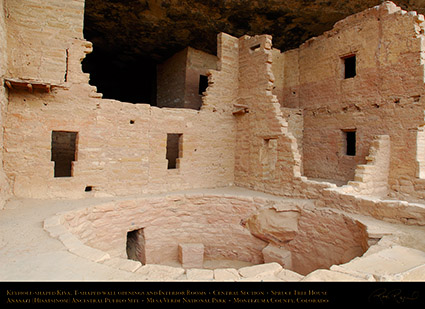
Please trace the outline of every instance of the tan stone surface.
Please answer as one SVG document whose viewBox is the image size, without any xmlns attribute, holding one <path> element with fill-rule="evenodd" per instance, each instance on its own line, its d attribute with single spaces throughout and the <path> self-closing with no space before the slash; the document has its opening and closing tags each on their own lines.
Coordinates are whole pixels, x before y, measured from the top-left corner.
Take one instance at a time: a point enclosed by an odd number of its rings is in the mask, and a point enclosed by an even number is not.
<svg viewBox="0 0 425 309">
<path fill-rule="evenodd" d="M 202 244 L 183 243 L 178 245 L 178 249 L 179 261 L 182 265 L 182 267 L 186 269 L 189 268 L 201 268 L 203 267 L 204 259 L 204 245 Z"/>
<path fill-rule="evenodd" d="M 184 269 L 170 266 L 150 264 L 151 265 L 145 265 L 136 270 L 137 274 L 141 275 L 140 279 L 159 281 L 169 281 L 177 279 L 185 273 Z"/>
<path fill-rule="evenodd" d="M 269 244 L 269 245 L 262 250 L 264 261 L 266 263 L 276 262 L 280 264 L 282 267 L 290 269 L 292 268 L 292 255 L 290 251 L 282 247 L 280 247 Z"/>
<path fill-rule="evenodd" d="M 140 272 L 135 271 L 129 264 L 140 264 L 134 261 L 124 260 L 127 266 L 122 265 L 119 259 L 113 258 L 97 263 L 92 261 L 87 257 L 79 256 L 78 252 L 72 253 L 59 241 L 45 232 L 54 229 L 57 225 L 49 224 L 43 229 L 43 221 L 50 222 L 56 222 L 61 226 L 61 220 L 49 220 L 50 217 L 56 217 L 57 209 L 61 208 L 63 217 L 70 211 L 76 211 L 91 207 L 99 209 L 99 199 L 82 201 L 60 201 L 16 200 L 10 201 L 2 212 L 0 219 L 1 233 L 3 237 L 0 273 L 4 280 L 156 280 L 187 280 L 186 271 L 182 268 L 158 265 L 137 268 Z M 246 277 L 239 276 L 238 270 L 233 268 L 227 269 L 222 268 L 213 270 L 216 281 L 236 281 L 240 280 L 255 281 L 298 281 L 304 277 L 274 263 L 270 269 L 267 264 L 244 268 L 242 272 Z M 397 280 L 420 280 L 422 265 L 416 260 L 424 251 L 415 250 L 407 248 L 400 251 L 394 263 L 401 262 L 408 266 L 401 273 L 397 273 Z M 317 281 L 329 280 L 356 280 L 360 279 L 364 281 L 376 280 L 373 274 L 362 271 L 356 271 L 344 265 L 340 265 L 338 269 L 332 266 L 331 277 L 316 277 Z M 368 226 L 373 232 L 374 221 L 382 232 L 386 226 L 387 233 L 391 231 L 402 231 L 412 239 L 416 245 L 423 235 L 423 228 L 414 226 L 406 227 L 385 222 L 381 224 L 375 219 L 369 219 Z M 235 188 L 227 188 L 220 191 L 228 196 L 231 192 L 257 199 L 267 200 L 267 196 L 258 192 Z M 392 238 L 386 237 L 384 242 L 378 242 L 377 248 L 372 255 L 388 248 L 400 241 L 400 237 Z M 381 274 L 378 279 L 394 280 L 392 267 L 389 263 L 388 274 Z M 367 265 L 367 258 L 364 266 L 371 268 L 376 267 L 375 262 Z M 111 205 L 111 201 L 104 200 L 104 204 Z M 24 226 L 16 222 L 27 222 Z M 204 191 L 211 195 L 214 191 Z M 384 251 L 383 256 L 389 256 Z M 268 196 L 274 200 L 275 196 Z M 64 233 L 69 233 L 66 229 Z"/>
<path fill-rule="evenodd" d="M 214 278 L 214 272 L 213 270 L 205 269 L 199 269 L 191 268 L 193 269 L 188 269 L 186 270 L 186 274 L 187 280 L 194 281 L 212 281 Z"/>
<path fill-rule="evenodd" d="M 240 279 L 239 272 L 235 269 L 229 268 L 227 269 L 215 269 L 214 272 L 214 279 L 218 281 L 237 281 Z"/>
<path fill-rule="evenodd" d="M 302 279 L 299 281 L 308 282 L 339 282 L 337 281 L 346 282 L 352 282 L 365 281 L 364 279 L 344 273 L 335 272 L 323 269 L 319 269 L 312 272 L 306 276 Z"/>
<path fill-rule="evenodd" d="M 300 280 L 303 274 L 306 280 L 364 281 L 417 280 L 423 278 L 425 244 L 422 236 L 425 224 L 424 133 L 424 85 L 425 17 L 387 2 L 339 21 L 334 28 L 290 51 L 281 52 L 273 48 L 270 34 L 237 37 L 222 33 L 217 36 L 217 57 L 190 48 L 174 56 L 159 69 L 160 81 L 170 87 L 163 94 L 164 108 L 104 99 L 89 82 L 90 76 L 82 71 L 81 62 L 94 46 L 83 37 L 84 0 L 0 1 L 0 56 L 0 76 L 4 85 L 0 90 L 0 123 L 3 129 L 0 135 L 0 213 L 1 240 L 0 271 L 4 280 L 222 280 L 271 281 Z M 260 265 L 217 270 L 200 269 L 203 265 L 199 248 L 181 256 L 182 267 L 169 266 L 179 264 L 179 244 L 190 243 L 204 244 L 202 258 Z M 127 233 L 142 228 L 145 241 L 145 265 L 125 260 Z M 56 142 L 69 149 L 70 177 L 54 177 L 56 156 L 51 155 Z M 176 169 L 168 169 L 167 134 L 181 134 Z M 354 54 L 356 58 L 356 75 L 350 78 L 344 78 L 344 60 Z M 208 75 L 208 90 L 200 97 L 195 90 L 200 73 Z M 356 133 L 356 154 L 346 154 L 347 131 Z M 53 138 L 53 131 L 72 132 L 76 143 Z M 201 104 L 200 110 L 174 107 L 192 107 Z"/>
<path fill-rule="evenodd" d="M 262 264 L 253 266 L 244 267 L 239 269 L 238 271 L 241 277 L 244 278 L 251 280 L 256 280 L 256 281 L 268 279 L 274 279 L 277 273 L 281 271 L 282 270 L 282 266 L 281 266 L 277 263 L 273 262 L 273 263 Z"/>
</svg>

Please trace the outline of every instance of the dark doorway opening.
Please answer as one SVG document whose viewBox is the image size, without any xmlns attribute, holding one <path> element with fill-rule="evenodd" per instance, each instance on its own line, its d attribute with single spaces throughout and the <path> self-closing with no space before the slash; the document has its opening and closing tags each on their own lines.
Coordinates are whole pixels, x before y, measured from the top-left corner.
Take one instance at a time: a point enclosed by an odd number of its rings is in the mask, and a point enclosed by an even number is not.
<svg viewBox="0 0 425 309">
<path fill-rule="evenodd" d="M 73 177 L 73 161 L 76 161 L 76 149 L 78 132 L 56 131 L 52 131 L 51 148 L 51 161 L 55 161 L 54 170 L 54 177 Z"/>
</svg>

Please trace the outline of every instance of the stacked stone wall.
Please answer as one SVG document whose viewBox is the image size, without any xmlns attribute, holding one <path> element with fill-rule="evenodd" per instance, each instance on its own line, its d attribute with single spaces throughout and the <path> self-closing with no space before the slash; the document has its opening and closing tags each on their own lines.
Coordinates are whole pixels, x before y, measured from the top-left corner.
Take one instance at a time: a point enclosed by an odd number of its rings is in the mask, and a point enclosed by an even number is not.
<svg viewBox="0 0 425 309">
<path fill-rule="evenodd" d="M 389 181 L 391 193 L 397 197 L 404 193 L 416 196 L 422 191 L 423 181 L 417 177 L 417 158 L 416 154 L 417 130 L 423 123 L 424 98 L 424 69 L 423 62 L 424 38 L 423 33 L 424 17 L 413 12 L 403 11 L 392 3 L 387 2 L 381 5 L 349 17 L 337 23 L 334 28 L 319 37 L 311 39 L 297 49 L 284 53 L 286 59 L 292 59 L 290 63 L 285 62 L 283 98 L 281 104 L 286 107 L 297 107 L 303 110 L 304 122 L 303 149 L 303 172 L 305 176 L 343 183 L 354 179 L 356 167 L 360 164 L 364 164 L 375 135 L 390 135 L 391 145 Z M 344 131 L 356 131 L 356 155 L 346 155 Z M 344 78 L 344 58 L 356 55 L 356 75 L 352 78 Z"/>
</svg>

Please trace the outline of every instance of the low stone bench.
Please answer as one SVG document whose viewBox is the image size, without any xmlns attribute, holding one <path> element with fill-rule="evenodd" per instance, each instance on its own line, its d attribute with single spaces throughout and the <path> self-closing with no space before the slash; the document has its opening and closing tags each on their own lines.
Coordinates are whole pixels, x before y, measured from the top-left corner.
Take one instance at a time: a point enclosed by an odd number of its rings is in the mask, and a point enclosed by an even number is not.
<svg viewBox="0 0 425 309">
<path fill-rule="evenodd" d="M 204 250 L 204 246 L 203 244 L 195 243 L 183 243 L 178 245 L 178 252 L 179 260 L 182 265 L 183 268 L 203 268 Z"/>
</svg>

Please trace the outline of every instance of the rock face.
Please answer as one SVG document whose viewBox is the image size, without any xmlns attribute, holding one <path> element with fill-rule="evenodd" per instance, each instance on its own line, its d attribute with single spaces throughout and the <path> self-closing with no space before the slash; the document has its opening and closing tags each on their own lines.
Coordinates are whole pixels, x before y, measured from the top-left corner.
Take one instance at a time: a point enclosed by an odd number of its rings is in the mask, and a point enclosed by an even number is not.
<svg viewBox="0 0 425 309">
<path fill-rule="evenodd" d="M 111 1 L 85 0 L 84 38 L 93 43 L 94 50 L 83 62 L 83 71 L 90 74 L 90 84 L 96 86 L 105 98 L 135 103 L 144 102 L 156 105 L 156 66 L 188 46 L 210 54 L 215 55 L 217 50 L 217 34 L 222 32 L 235 36 L 268 34 L 273 36 L 273 46 L 283 51 L 296 48 L 308 39 L 331 29 L 336 22 L 350 15 L 374 6 L 383 1 L 377 0 L 286 1 L 282 0 L 252 1 L 230 0 L 222 1 L 203 1 L 187 0 L 183 1 L 133 0 L 117 0 Z M 415 10 L 419 13 L 425 12 L 423 0 L 398 0 L 396 4 L 407 10 Z"/>
<path fill-rule="evenodd" d="M 300 211 L 292 211 L 278 212 L 274 209 L 261 209 L 258 213 L 249 218 L 247 222 L 247 227 L 251 232 L 254 235 L 259 238 L 269 242 L 273 242 L 282 245 L 294 239 L 294 238 L 298 232 L 298 220 L 300 215 Z"/>
<path fill-rule="evenodd" d="M 382 2 L 377 0 L 286 1 L 282 0 L 252 1 L 230 0 L 224 1 L 197 1 L 193 0 L 177 1 L 137 0 L 116 0 L 112 1 L 86 0 L 85 23 L 85 38 L 93 42 L 96 49 L 111 53 L 119 53 L 126 56 L 133 54 L 161 60 L 188 46 L 211 53 L 216 53 L 216 35 L 220 32 L 225 32 L 237 37 L 244 35 L 269 34 L 274 37 L 274 46 L 281 50 L 287 50 L 296 47 L 310 37 L 319 35 L 332 27 L 334 23 L 349 15 L 359 12 Z M 405 10 L 417 10 L 420 14 L 425 10 L 423 2 L 418 0 L 412 1 L 403 0 L 394 2 Z"/>
<path fill-rule="evenodd" d="M 311 209 L 307 208 L 295 210 L 277 211 L 273 208 L 263 208 L 247 220 L 245 226 L 257 237 L 268 242 L 268 246 L 262 250 L 265 263 L 277 262 L 286 268 L 302 274 L 306 274 L 318 268 L 327 268 L 334 264 L 341 264 L 349 261 L 354 257 L 362 255 L 368 249 L 366 229 L 364 225 L 345 216 L 328 209 Z"/>
</svg>

